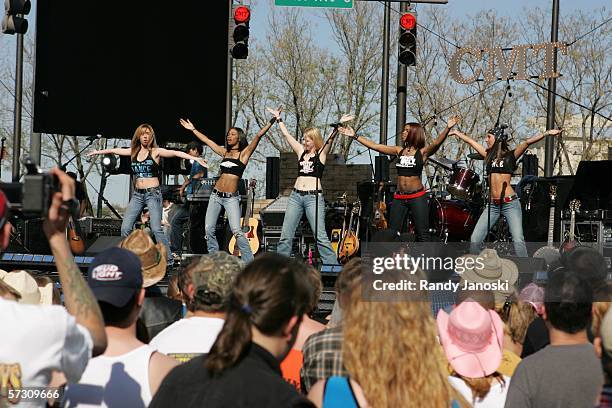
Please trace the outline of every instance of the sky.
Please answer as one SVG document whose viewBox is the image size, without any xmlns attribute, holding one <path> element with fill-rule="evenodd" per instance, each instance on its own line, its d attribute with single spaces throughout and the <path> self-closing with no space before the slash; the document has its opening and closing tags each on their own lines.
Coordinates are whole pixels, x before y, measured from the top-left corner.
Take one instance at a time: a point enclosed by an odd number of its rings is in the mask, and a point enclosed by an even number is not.
<svg viewBox="0 0 612 408">
<path fill-rule="evenodd" d="M 552 0 L 449 0 L 447 5 L 438 5 L 434 7 L 447 10 L 450 15 L 456 16 L 459 21 L 466 19 L 482 10 L 494 9 L 501 15 L 512 17 L 520 11 L 538 7 L 545 9 L 552 8 Z M 243 0 L 243 4 L 251 4 L 251 40 L 253 44 L 265 42 L 269 16 L 274 6 L 274 0 Z M 304 24 L 311 25 L 316 35 L 316 40 L 321 46 L 334 51 L 336 46 L 333 41 L 330 27 L 325 17 L 325 9 L 311 8 L 303 8 Z M 125 176 L 113 176 L 106 191 L 106 197 L 112 204 L 126 205 L 128 200 L 127 193 L 129 178 Z M 0 34 L 0 73 L 15 69 L 15 36 Z M 573 13 L 577 10 L 592 10 L 604 7 L 610 8 L 610 0 L 586 0 L 574 1 L 560 0 L 560 17 Z M 35 29 L 36 0 L 32 0 L 32 11 L 28 17 L 30 24 L 29 35 L 33 34 Z M 9 91 L 0 83 L 0 98 L 11 97 Z M 90 186 L 99 187 L 99 178 L 90 177 Z M 7 182 L 10 177 L 10 171 L 2 171 L 2 179 Z M 0 112 L 1 117 L 12 117 L 12 112 Z M 399 3 L 393 2 L 392 9 L 399 9 Z M 424 4 L 416 4 L 417 12 L 420 7 L 424 7 Z M 24 121 L 30 120 L 24 112 Z M 6 84 L 12 91 L 13 84 Z M 93 193 L 92 202 L 98 196 Z M 367 154 L 362 157 L 367 161 Z M 223 1 L 221 0 L 203 0 L 207 1 Z M 235 4 L 240 0 L 234 0 Z"/>
</svg>

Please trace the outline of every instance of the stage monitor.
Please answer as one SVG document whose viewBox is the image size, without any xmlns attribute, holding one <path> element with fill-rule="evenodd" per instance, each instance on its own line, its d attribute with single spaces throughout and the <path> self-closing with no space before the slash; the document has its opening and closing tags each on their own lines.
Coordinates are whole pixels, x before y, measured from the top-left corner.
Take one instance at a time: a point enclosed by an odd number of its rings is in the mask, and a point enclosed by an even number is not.
<svg viewBox="0 0 612 408">
<path fill-rule="evenodd" d="M 37 132 L 77 135 L 91 135 L 100 134 L 105 137 L 131 139 L 138 124 L 148 123 L 153 126 L 159 144 L 169 141 L 184 142 L 195 140 L 193 135 L 180 126 L 179 117 L 190 118 L 199 129 L 219 143 L 224 141 L 227 58 L 228 52 L 227 38 L 229 15 L 229 3 L 225 1 L 188 0 L 172 3 L 138 0 L 125 1 L 120 3 L 101 0 L 38 0 L 37 5 L 37 20 L 34 127 Z"/>
</svg>

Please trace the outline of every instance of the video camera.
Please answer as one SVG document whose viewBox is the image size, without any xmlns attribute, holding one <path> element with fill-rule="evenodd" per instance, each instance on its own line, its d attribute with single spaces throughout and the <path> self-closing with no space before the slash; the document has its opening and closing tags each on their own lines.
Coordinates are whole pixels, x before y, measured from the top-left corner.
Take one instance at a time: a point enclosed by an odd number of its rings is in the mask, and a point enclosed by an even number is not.
<svg viewBox="0 0 612 408">
<path fill-rule="evenodd" d="M 22 160 L 27 170 L 22 183 L 1 183 L 0 188 L 5 194 L 9 202 L 9 207 L 13 215 L 19 214 L 26 218 L 46 218 L 51 203 L 51 199 L 54 193 L 60 191 L 59 179 L 56 176 L 43 172 L 32 159 L 27 156 Z"/>
</svg>

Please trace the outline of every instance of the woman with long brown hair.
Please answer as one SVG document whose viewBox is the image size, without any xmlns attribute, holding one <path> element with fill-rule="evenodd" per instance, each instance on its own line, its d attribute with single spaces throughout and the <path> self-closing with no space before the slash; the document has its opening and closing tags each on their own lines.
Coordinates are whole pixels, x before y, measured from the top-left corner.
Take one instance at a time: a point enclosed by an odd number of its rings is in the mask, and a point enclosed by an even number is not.
<svg viewBox="0 0 612 408">
<path fill-rule="evenodd" d="M 162 157 L 166 158 L 175 157 L 196 161 L 206 168 L 206 162 L 202 159 L 177 150 L 170 150 L 158 147 L 155 138 L 155 132 L 150 124 L 141 124 L 136 129 L 132 139 L 130 148 L 114 148 L 91 151 L 87 156 L 110 154 L 131 157 L 131 169 L 134 180 L 134 190 L 130 201 L 126 209 L 121 226 L 121 237 L 126 237 L 130 234 L 137 219 L 145 206 L 149 209 L 151 228 L 157 242 L 165 246 L 169 255 L 171 253 L 168 240 L 162 229 L 162 196 L 159 177 L 160 173 L 160 167 L 159 162 Z"/>
<path fill-rule="evenodd" d="M 225 323 L 207 357 L 198 357 L 174 370 L 161 386 L 150 407 L 187 406 L 226 407 L 230 406 L 275 407 L 298 406 L 298 402 L 307 402 L 281 375 L 280 362 L 287 354 L 295 341 L 302 317 L 310 301 L 311 289 L 305 276 L 305 265 L 278 254 L 267 253 L 254 260 L 237 276 L 230 298 Z"/>
<path fill-rule="evenodd" d="M 422 125 L 418 123 L 406 123 L 401 134 L 402 146 L 391 146 L 380 144 L 361 136 L 356 135 L 352 128 L 340 128 L 339 131 L 343 134 L 353 138 L 365 146 L 380 153 L 395 156 L 397 160 L 396 167 L 398 176 L 397 181 L 397 187 L 390 210 L 389 221 L 389 229 L 398 232 L 402 231 L 407 212 L 411 210 L 417 241 L 425 241 L 429 225 L 428 198 L 421 180 L 423 168 L 428 159 L 439 149 L 451 130 L 461 120 L 457 115 L 447 120 L 447 126 L 431 144 L 425 145 L 425 131 Z"/>
<path fill-rule="evenodd" d="M 272 118 L 256 135 L 252 141 L 248 143 L 245 132 L 240 127 L 231 127 L 226 134 L 226 147 L 220 146 L 194 126 L 189 120 L 180 119 L 180 123 L 184 128 L 193 132 L 196 137 L 213 150 L 213 152 L 222 157 L 220 165 L 220 176 L 215 185 L 210 197 L 205 218 L 205 230 L 208 253 L 219 251 L 219 244 L 216 237 L 217 220 L 221 209 L 225 210 L 232 234 L 236 237 L 236 242 L 240 252 L 241 259 L 248 263 L 254 258 L 249 243 L 241 228 L 240 221 L 241 216 L 240 205 L 240 195 L 238 189 L 238 185 L 250 158 L 256 149 L 261 139 L 275 122 L 276 118 Z"/>
<path fill-rule="evenodd" d="M 517 161 L 530 145 L 538 142 L 547 135 L 558 135 L 563 131 L 553 129 L 532 137 L 519 143 L 514 150 L 510 150 L 507 140 L 507 136 L 502 132 L 496 129 L 490 129 L 487 133 L 485 140 L 487 146 L 486 148 L 465 134 L 457 130 L 453 130 L 449 135 L 454 135 L 471 146 L 485 159 L 490 191 L 490 200 L 480 217 L 471 235 L 471 252 L 476 253 L 480 252 L 479 248 L 491 228 L 497 221 L 500 215 L 504 215 L 510 231 L 517 256 L 524 257 L 528 256 L 523 235 L 521 206 L 517 196 L 510 184 L 511 178 L 517 167 Z"/>
</svg>

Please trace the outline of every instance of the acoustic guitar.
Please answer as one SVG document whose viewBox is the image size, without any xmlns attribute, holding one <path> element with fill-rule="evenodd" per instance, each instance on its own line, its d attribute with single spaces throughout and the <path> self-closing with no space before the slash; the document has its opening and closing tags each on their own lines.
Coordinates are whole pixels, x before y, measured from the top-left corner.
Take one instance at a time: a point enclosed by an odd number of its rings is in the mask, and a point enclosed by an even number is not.
<svg viewBox="0 0 612 408">
<path fill-rule="evenodd" d="M 358 236 L 360 227 L 361 205 L 360 201 L 356 201 L 353 206 L 347 228 L 343 233 L 342 238 L 338 247 L 338 261 L 344 265 L 352 257 L 356 254 L 359 249 L 360 244 Z"/>
<path fill-rule="evenodd" d="M 67 229 L 67 234 L 69 243 L 72 253 L 76 255 L 82 255 L 85 251 L 85 245 L 84 241 L 76 230 L 74 222 L 72 218 L 73 217 L 69 217 Z"/>
<path fill-rule="evenodd" d="M 375 229 L 379 230 L 388 229 L 388 223 L 385 217 L 385 213 L 387 209 L 385 199 L 385 195 L 383 190 L 384 186 L 384 182 L 379 182 L 379 188 L 377 194 L 377 199 L 373 207 L 373 212 L 372 225 Z"/>
<path fill-rule="evenodd" d="M 260 245 L 260 241 L 257 232 L 260 221 L 253 217 L 256 181 L 256 179 L 251 179 L 248 186 L 247 205 L 245 217 L 241 218 L 241 228 L 246 237 L 249 242 L 250 248 L 254 256 L 259 251 Z M 237 256 L 241 255 L 237 244 L 236 243 L 236 237 L 232 236 L 229 242 L 228 249 L 229 253 Z"/>
</svg>

